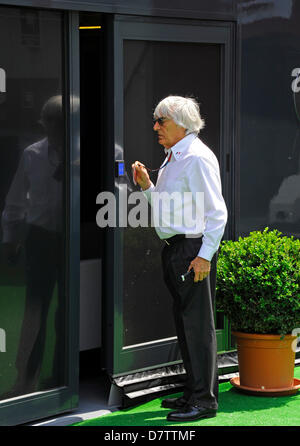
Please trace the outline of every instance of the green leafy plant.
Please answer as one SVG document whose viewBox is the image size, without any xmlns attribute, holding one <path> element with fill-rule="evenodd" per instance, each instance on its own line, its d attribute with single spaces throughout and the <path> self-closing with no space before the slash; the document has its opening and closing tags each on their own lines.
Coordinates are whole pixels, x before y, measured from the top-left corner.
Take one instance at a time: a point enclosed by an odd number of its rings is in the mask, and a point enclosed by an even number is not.
<svg viewBox="0 0 300 446">
<path fill-rule="evenodd" d="M 216 291 L 216 301 L 217 309 L 223 311 L 231 324 L 233 330 L 249 333 L 276 334 L 290 334 L 294 328 L 300 327 L 300 240 L 284 236 L 278 231 L 267 228 L 263 231 L 253 231 L 246 237 L 241 237 L 236 241 L 225 241 L 221 243 L 218 260 Z"/>
</svg>

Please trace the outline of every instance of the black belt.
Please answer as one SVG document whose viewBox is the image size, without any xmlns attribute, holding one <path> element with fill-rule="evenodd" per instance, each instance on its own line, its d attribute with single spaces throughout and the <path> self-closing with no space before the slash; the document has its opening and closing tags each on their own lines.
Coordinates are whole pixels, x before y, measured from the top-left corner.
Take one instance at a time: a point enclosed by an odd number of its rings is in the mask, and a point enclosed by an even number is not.
<svg viewBox="0 0 300 446">
<path fill-rule="evenodd" d="M 183 239 L 187 237 L 186 236 L 185 234 L 177 234 L 169 238 L 166 239 L 162 239 L 166 242 L 167 245 L 173 245 Z M 202 236 L 200 237 L 195 238 L 195 240 L 202 239 Z M 191 238 L 193 238 L 192 236 Z"/>
<path fill-rule="evenodd" d="M 163 240 L 165 241 L 167 245 L 172 245 L 185 238 L 185 234 L 177 234 L 169 238 Z"/>
</svg>

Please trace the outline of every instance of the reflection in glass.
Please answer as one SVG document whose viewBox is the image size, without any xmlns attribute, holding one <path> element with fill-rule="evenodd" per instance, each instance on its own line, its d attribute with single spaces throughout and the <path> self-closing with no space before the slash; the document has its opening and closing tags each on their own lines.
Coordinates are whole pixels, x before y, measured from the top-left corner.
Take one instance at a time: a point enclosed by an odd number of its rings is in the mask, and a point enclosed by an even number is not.
<svg viewBox="0 0 300 446">
<path fill-rule="evenodd" d="M 295 157 L 294 162 L 296 165 L 295 173 L 290 175 L 283 179 L 275 196 L 271 199 L 269 207 L 269 225 L 274 227 L 287 235 L 292 235 L 296 237 L 300 237 L 300 155 L 299 144 L 298 146 L 298 152 L 293 156 Z M 296 136 L 298 141 L 299 129 Z"/>
<path fill-rule="evenodd" d="M 3 174 L 0 186 L 1 237 L 0 308 L 1 320 L 0 325 L 6 332 L 6 353 L 0 355 L 0 400 L 64 385 L 65 367 L 65 308 L 64 277 L 65 273 L 64 256 L 64 161 L 65 157 L 64 136 L 64 118 L 62 88 L 62 55 L 61 15 L 57 13 L 34 11 L 34 21 L 33 26 L 24 11 L 16 8 L 0 8 L 0 32 L 5 41 L 14 34 L 10 46 L 3 45 L 1 63 L 7 74 L 6 96 L 0 102 L 0 129 L 1 163 Z M 22 35 L 17 33 L 18 28 L 22 30 Z M 30 33 L 36 37 L 29 38 Z"/>
<path fill-rule="evenodd" d="M 291 74 L 294 68 L 299 66 L 299 55 L 295 45 L 298 34 L 298 26 L 292 24 L 288 31 L 280 34 L 269 29 L 266 39 L 266 21 L 261 21 L 252 28 L 249 24 L 243 43 L 242 52 L 245 56 L 242 66 L 242 77 L 244 84 L 241 97 L 241 133 L 240 156 L 240 220 L 239 235 L 244 236 L 255 230 L 262 230 L 266 227 L 279 230 L 285 235 L 300 238 L 300 173 L 299 169 L 300 155 L 300 92 L 294 91 L 293 84 L 295 78 Z M 278 59 L 282 61 L 267 83 L 265 81 L 270 69 Z"/>
</svg>

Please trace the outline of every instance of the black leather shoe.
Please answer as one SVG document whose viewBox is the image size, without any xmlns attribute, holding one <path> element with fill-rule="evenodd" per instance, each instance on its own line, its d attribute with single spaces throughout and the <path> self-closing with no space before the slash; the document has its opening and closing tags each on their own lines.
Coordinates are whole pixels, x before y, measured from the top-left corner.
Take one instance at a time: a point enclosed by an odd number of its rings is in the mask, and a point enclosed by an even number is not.
<svg viewBox="0 0 300 446">
<path fill-rule="evenodd" d="M 162 401 L 161 406 L 161 407 L 166 408 L 175 409 L 179 409 L 184 408 L 184 407 L 187 403 L 187 401 L 182 397 L 178 398 L 167 398 Z"/>
<path fill-rule="evenodd" d="M 167 420 L 170 421 L 174 421 L 181 422 L 198 420 L 199 419 L 215 417 L 217 413 L 217 410 L 215 409 L 199 407 L 194 406 L 190 405 L 186 405 L 183 409 L 174 412 L 170 412 L 167 416 Z"/>
</svg>

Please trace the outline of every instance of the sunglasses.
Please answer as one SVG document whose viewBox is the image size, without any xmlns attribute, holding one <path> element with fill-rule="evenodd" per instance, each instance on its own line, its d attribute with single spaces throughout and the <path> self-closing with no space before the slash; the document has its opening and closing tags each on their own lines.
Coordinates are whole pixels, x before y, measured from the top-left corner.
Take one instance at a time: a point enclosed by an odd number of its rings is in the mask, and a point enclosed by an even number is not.
<svg viewBox="0 0 300 446">
<path fill-rule="evenodd" d="M 162 126 L 164 123 L 168 118 L 162 117 L 158 118 L 153 118 L 153 124 L 154 126 L 157 122 L 159 125 L 160 126 Z"/>
</svg>

